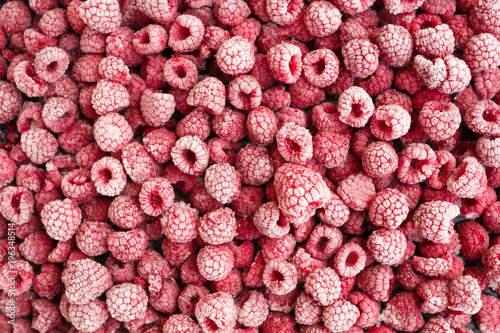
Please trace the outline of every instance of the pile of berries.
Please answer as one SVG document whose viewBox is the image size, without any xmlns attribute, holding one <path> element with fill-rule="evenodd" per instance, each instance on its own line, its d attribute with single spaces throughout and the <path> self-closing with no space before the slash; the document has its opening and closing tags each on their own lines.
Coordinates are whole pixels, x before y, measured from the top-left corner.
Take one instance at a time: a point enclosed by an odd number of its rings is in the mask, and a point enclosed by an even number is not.
<svg viewBox="0 0 500 333">
<path fill-rule="evenodd" d="M 0 332 L 11 333 L 344 333 L 393 333 L 397 331 L 431 333 L 500 332 L 500 83 L 500 0 L 12 0 L 0 4 Z"/>
</svg>

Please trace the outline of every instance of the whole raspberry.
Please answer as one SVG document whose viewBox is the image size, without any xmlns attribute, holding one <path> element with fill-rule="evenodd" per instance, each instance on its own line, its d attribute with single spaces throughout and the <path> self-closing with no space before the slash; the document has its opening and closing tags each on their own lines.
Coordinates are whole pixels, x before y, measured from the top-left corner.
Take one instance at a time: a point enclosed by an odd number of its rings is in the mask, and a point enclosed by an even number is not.
<svg viewBox="0 0 500 333">
<path fill-rule="evenodd" d="M 376 42 L 380 52 L 380 59 L 390 66 L 393 67 L 403 67 L 408 63 L 411 57 L 413 49 L 413 42 L 411 34 L 403 27 L 399 25 L 388 24 L 381 28 L 377 37 L 376 38 Z"/>
<path fill-rule="evenodd" d="M 122 17 L 118 1 L 114 0 L 87 0 L 79 8 L 79 14 L 83 22 L 95 30 L 105 34 L 109 34 L 114 32 L 119 28 Z"/>
<path fill-rule="evenodd" d="M 303 19 L 305 26 L 310 33 L 314 36 L 319 37 L 324 37 L 333 34 L 337 30 L 340 25 L 341 21 L 341 14 L 339 10 L 331 3 L 326 1 L 319 1 L 321 2 L 312 3 L 308 6 L 302 19 Z"/>
<path fill-rule="evenodd" d="M 282 43 L 272 47 L 267 54 L 267 61 L 270 71 L 277 80 L 286 84 L 292 84 L 297 82 L 302 72 L 302 54 L 300 48 L 295 45 L 287 43 Z"/>
<path fill-rule="evenodd" d="M 98 329 L 105 323 L 109 316 L 105 301 L 98 300 L 96 299 L 84 305 L 71 304 L 69 305 L 68 314 L 71 324 L 77 329 L 86 332 L 96 331 Z"/>
<path fill-rule="evenodd" d="M 232 296 L 230 294 L 223 292 L 218 292 L 202 297 L 196 305 L 195 314 L 197 320 L 204 332 L 210 333 L 223 332 L 231 332 L 236 324 L 237 316 L 237 309 Z"/>
<path fill-rule="evenodd" d="M 110 274 L 107 268 L 93 260 L 89 259 L 81 259 L 69 262 L 65 269 L 62 271 L 61 279 L 65 286 L 65 294 L 71 304 L 86 304 L 98 297 L 113 285 L 113 282 Z"/>
<path fill-rule="evenodd" d="M 291 222 L 302 222 L 314 214 L 317 208 L 321 208 L 327 203 L 330 198 L 330 192 L 326 184 L 319 174 L 305 167 L 287 163 L 276 170 L 274 183 L 276 190 L 279 207 L 285 216 L 291 219 Z M 297 196 L 302 196 L 307 194 L 304 201 L 297 200 Z"/>
<path fill-rule="evenodd" d="M 366 39 L 352 39 L 342 47 L 342 55 L 344 59 L 344 64 L 346 68 L 354 77 L 365 78 L 374 73 L 378 66 L 379 48 Z"/>
<path fill-rule="evenodd" d="M 482 294 L 481 299 L 483 305 L 479 312 L 475 315 L 475 319 L 480 330 L 481 331 L 487 333 L 492 333 L 498 331 L 500 328 L 500 322 L 499 318 L 500 308 L 500 301 L 497 297 L 490 295 Z"/>
<path fill-rule="evenodd" d="M 208 245 L 201 249 L 198 254 L 196 260 L 196 264 L 201 275 L 206 279 L 210 281 L 220 281 L 228 276 L 234 266 L 234 255 L 230 248 L 226 245 Z"/>
<path fill-rule="evenodd" d="M 467 314 L 475 314 L 482 308 L 481 295 L 481 289 L 476 279 L 468 275 L 466 275 L 453 280 L 449 284 L 449 290 L 447 295 L 448 299 L 448 308 L 452 310 L 460 311 Z"/>
<path fill-rule="evenodd" d="M 55 240 L 66 241 L 70 239 L 76 231 L 81 221 L 82 217 L 81 211 L 76 202 L 70 199 L 65 199 L 63 200 L 55 200 L 46 204 L 40 214 L 42 222 L 48 235 Z"/>
<path fill-rule="evenodd" d="M 373 182 L 370 178 L 365 175 L 361 173 L 357 173 L 347 177 L 339 183 L 339 187 L 337 189 L 337 193 L 348 206 L 353 209 L 357 211 L 362 211 L 366 209 L 371 201 L 375 194 L 375 188 Z"/>
<path fill-rule="evenodd" d="M 207 212 L 199 221 L 198 228 L 198 232 L 202 240 L 208 244 L 213 245 L 218 245 L 227 243 L 233 240 L 236 234 L 236 220 L 234 216 L 235 213 L 229 208 L 222 208 Z"/>
<path fill-rule="evenodd" d="M 317 301 L 323 306 L 327 306 L 333 303 L 336 299 L 340 298 L 341 284 L 339 277 L 336 272 L 333 268 L 327 267 L 328 268 L 318 269 L 307 276 L 304 287 L 307 292 Z"/>
<path fill-rule="evenodd" d="M 162 329 L 162 333 L 195 333 L 201 331 L 201 329 L 199 325 L 195 323 L 193 319 L 189 316 L 185 314 L 174 314 L 169 317 L 164 323 Z"/>
<path fill-rule="evenodd" d="M 238 195 L 241 188 L 241 180 L 237 171 L 229 163 L 222 163 L 218 164 L 214 164 L 207 169 L 205 173 L 205 182 L 206 188 L 209 194 L 223 204 L 232 202 Z"/>
<path fill-rule="evenodd" d="M 352 127 L 360 128 L 365 126 L 372 115 L 374 110 L 374 105 L 371 98 L 362 87 L 351 87 L 346 90 L 340 95 L 338 105 L 339 117 L 340 121 Z"/>
<path fill-rule="evenodd" d="M 120 321 L 127 322 L 141 318 L 145 315 L 148 302 L 148 297 L 146 291 L 141 286 L 131 283 L 122 283 L 114 286 L 106 292 L 106 303 L 110 316 Z"/>
<path fill-rule="evenodd" d="M 138 260 L 144 253 L 148 246 L 149 237 L 147 235 L 142 229 L 135 229 L 128 231 L 117 231 L 108 235 L 107 244 L 110 251 L 115 258 L 123 262 Z"/>
<path fill-rule="evenodd" d="M 346 300 L 335 300 L 328 306 L 324 307 L 322 315 L 322 319 L 324 324 L 331 332 L 338 333 L 346 331 L 353 327 L 357 320 L 360 314 L 359 309 L 355 305 L 350 302 Z"/>
<path fill-rule="evenodd" d="M 224 84 L 221 81 L 214 77 L 207 77 L 195 85 L 190 91 L 186 101 L 188 105 L 201 108 L 211 114 L 218 115 L 222 113 L 225 105 L 226 91 Z"/>
<path fill-rule="evenodd" d="M 420 205 L 414 213 L 413 220 L 418 231 L 426 238 L 434 242 L 445 244 L 450 242 L 451 240 L 453 228 L 453 219 L 459 215 L 459 207 L 451 203 L 443 201 L 432 201 Z"/>
<path fill-rule="evenodd" d="M 396 229 L 386 229 L 382 228 L 374 231 L 368 238 L 367 243 L 367 247 L 371 254 L 377 262 L 390 266 L 398 265 L 403 261 L 406 248 L 407 248 L 407 242 L 403 233 Z"/>
<path fill-rule="evenodd" d="M 481 71 L 492 69 L 496 67 L 500 64 L 500 52 L 498 51 L 500 47 L 500 41 L 495 38 L 492 34 L 487 33 L 483 33 L 471 37 L 464 48 L 463 59 L 466 62 L 472 73 L 483 72 Z"/>
<path fill-rule="evenodd" d="M 285 295 L 289 293 L 296 287 L 298 280 L 298 276 L 296 267 L 292 264 L 285 261 L 275 259 L 268 262 L 263 271 L 262 276 L 263 282 L 266 287 L 273 293 L 277 295 Z"/>
</svg>

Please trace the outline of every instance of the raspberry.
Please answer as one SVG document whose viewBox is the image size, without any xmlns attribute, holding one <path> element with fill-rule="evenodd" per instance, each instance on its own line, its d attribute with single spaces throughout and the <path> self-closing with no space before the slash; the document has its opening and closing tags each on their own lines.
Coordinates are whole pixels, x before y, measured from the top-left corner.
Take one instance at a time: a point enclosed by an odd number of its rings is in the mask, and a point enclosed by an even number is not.
<svg viewBox="0 0 500 333">
<path fill-rule="evenodd" d="M 357 128 L 365 126 L 372 115 L 374 110 L 374 106 L 372 100 L 365 90 L 359 87 L 351 87 L 344 91 L 339 97 L 338 110 L 340 114 L 339 119 L 344 123 L 352 127 L 356 127 Z"/>
<path fill-rule="evenodd" d="M 117 231 L 112 233 L 108 236 L 107 243 L 109 249 L 113 256 L 117 259 L 123 262 L 132 261 L 138 260 L 144 253 L 148 246 L 149 237 L 147 235 L 142 229 L 136 229 L 128 231 Z"/>
<path fill-rule="evenodd" d="M 447 187 L 450 192 L 462 198 L 474 198 L 483 191 L 487 183 L 484 167 L 473 157 L 466 157 L 459 166 L 453 173 L 448 180 Z"/>
<path fill-rule="evenodd" d="M 302 54 L 300 48 L 295 45 L 287 43 L 282 43 L 272 47 L 267 54 L 267 61 L 270 71 L 277 80 L 286 84 L 292 84 L 297 82 L 302 72 Z"/>
<path fill-rule="evenodd" d="M 90 259 L 82 259 L 69 262 L 65 269 L 62 271 L 61 279 L 65 286 L 65 294 L 71 304 L 77 304 L 81 305 L 86 304 L 98 297 L 113 285 L 110 274 L 107 268 L 96 262 Z"/>
<path fill-rule="evenodd" d="M 122 17 L 118 1 L 114 0 L 88 0 L 79 6 L 79 14 L 84 23 L 93 29 L 105 34 L 113 33 L 117 31 L 120 25 Z"/>
<path fill-rule="evenodd" d="M 131 283 L 122 283 L 114 286 L 106 292 L 106 303 L 110 316 L 120 321 L 127 322 L 141 318 L 145 315 L 148 302 L 148 297 L 146 291 L 141 286 Z"/>
<path fill-rule="evenodd" d="M 191 319 L 188 315 L 182 314 L 174 314 L 167 319 L 163 325 L 162 330 L 163 333 L 188 333 L 202 331 L 199 325 L 195 323 L 193 319 Z"/>
<path fill-rule="evenodd" d="M 201 108 L 211 114 L 217 115 L 221 114 L 224 109 L 225 103 L 226 92 L 224 84 L 221 81 L 214 77 L 208 77 L 197 83 L 192 89 L 191 89 L 187 98 L 187 104 L 193 106 Z"/>
<path fill-rule="evenodd" d="M 481 298 L 483 305 L 479 312 L 475 315 L 475 319 L 479 328 L 482 332 L 491 333 L 497 331 L 500 327 L 500 321 L 498 315 L 500 311 L 500 301 L 497 297 L 490 295 L 483 294 Z"/>
<path fill-rule="evenodd" d="M 109 207 L 108 212 L 108 216 L 112 223 L 116 225 L 121 229 L 133 229 L 137 227 L 146 220 L 146 216 L 140 205 L 140 201 L 135 197 L 127 195 L 122 195 L 114 198 Z"/>
<path fill-rule="evenodd" d="M 344 64 L 346 68 L 354 77 L 365 78 L 374 73 L 378 66 L 379 48 L 365 39 L 352 39 L 342 47 L 342 55 L 344 59 Z"/>
<path fill-rule="evenodd" d="M 404 148 L 399 157 L 399 165 L 397 175 L 400 181 L 407 184 L 416 184 L 429 178 L 432 174 L 436 167 L 436 154 L 429 145 L 418 143 L 410 143 Z"/>
<path fill-rule="evenodd" d="M 204 25 L 200 19 L 191 15 L 179 15 L 174 21 L 170 28 L 168 44 L 172 48 L 174 52 L 191 52 L 197 49 L 202 42 L 205 31 Z"/>
<path fill-rule="evenodd" d="M 339 277 L 333 268 L 327 267 L 328 268 L 318 269 L 307 276 L 304 287 L 306 291 L 312 296 L 314 300 L 318 301 L 322 306 L 327 306 L 333 303 L 336 299 L 340 298 L 341 284 Z"/>
<path fill-rule="evenodd" d="M 65 241 L 69 240 L 73 236 L 81 221 L 82 217 L 80 209 L 78 207 L 76 202 L 70 199 L 66 199 L 62 200 L 54 200 L 45 205 L 40 214 L 42 222 L 46 229 L 47 234 L 52 238 L 56 240 Z"/>
<path fill-rule="evenodd" d="M 98 329 L 105 323 L 109 316 L 105 301 L 94 300 L 89 303 L 84 305 L 69 304 L 68 315 L 71 321 L 71 323 L 76 329 L 84 331 L 94 331 Z"/>
<path fill-rule="evenodd" d="M 315 3 L 310 3 L 312 4 L 306 8 L 303 19 L 305 26 L 310 33 L 314 36 L 319 37 L 324 37 L 333 34 L 337 30 L 340 25 L 341 21 L 341 13 L 333 4 L 326 1 L 322 1 Z"/>
<path fill-rule="evenodd" d="M 203 331 L 212 333 L 219 332 L 228 332 L 234 329 L 237 318 L 237 309 L 232 296 L 230 294 L 223 292 L 218 292 L 213 294 L 207 295 L 201 298 L 196 305 L 195 312 L 195 316 Z"/>
<path fill-rule="evenodd" d="M 332 332 L 337 332 L 337 333 L 346 331 L 353 327 L 357 320 L 360 314 L 359 309 L 355 305 L 350 302 L 346 300 L 336 300 L 331 304 L 323 308 L 322 319 L 325 326 L 327 328 Z"/>
<path fill-rule="evenodd" d="M 275 259 L 268 262 L 263 271 L 262 276 L 263 281 L 265 286 L 273 293 L 277 295 L 285 295 L 289 293 L 296 287 L 298 280 L 297 268 L 293 264 L 279 260 Z"/>
<path fill-rule="evenodd" d="M 265 9 L 270 20 L 280 25 L 288 25 L 294 22 L 299 16 L 302 9 L 304 5 L 302 1 L 296 0 L 289 1 L 281 0 L 268 0 L 265 5 Z"/>
<path fill-rule="evenodd" d="M 313 325 L 319 323 L 321 320 L 321 316 L 322 308 L 307 292 L 303 291 L 299 294 L 296 302 L 295 309 L 295 319 L 299 324 L 304 325 Z"/>
<path fill-rule="evenodd" d="M 480 134 L 491 135 L 495 135 L 500 133 L 500 106 L 494 102 L 490 100 L 484 100 L 471 104 L 466 110 L 464 120 L 468 127 L 473 131 Z"/>
<path fill-rule="evenodd" d="M 451 281 L 449 285 L 449 290 L 447 295 L 448 299 L 448 308 L 452 310 L 459 311 L 468 314 L 475 314 L 482 308 L 481 295 L 481 290 L 476 279 L 470 276 L 466 275 Z"/>
<path fill-rule="evenodd" d="M 380 29 L 379 34 L 376 38 L 376 42 L 380 52 L 380 59 L 388 65 L 392 67 L 403 67 L 408 63 L 411 57 L 413 49 L 412 37 L 408 30 L 403 27 L 398 25 L 389 24 L 384 26 Z"/>
<path fill-rule="evenodd" d="M 372 180 L 368 177 L 361 173 L 357 173 L 347 177 L 339 183 L 339 187 L 337 189 L 337 193 L 342 199 L 346 205 L 353 209 L 357 211 L 362 211 L 367 208 L 369 203 L 375 195 L 375 188 Z"/>
<path fill-rule="evenodd" d="M 493 69 L 500 64 L 500 54 L 498 51 L 500 47 L 500 42 L 491 34 L 487 33 L 483 33 L 471 37 L 465 46 L 463 53 L 463 60 L 466 62 L 472 73 L 481 72 L 485 70 Z"/>
</svg>

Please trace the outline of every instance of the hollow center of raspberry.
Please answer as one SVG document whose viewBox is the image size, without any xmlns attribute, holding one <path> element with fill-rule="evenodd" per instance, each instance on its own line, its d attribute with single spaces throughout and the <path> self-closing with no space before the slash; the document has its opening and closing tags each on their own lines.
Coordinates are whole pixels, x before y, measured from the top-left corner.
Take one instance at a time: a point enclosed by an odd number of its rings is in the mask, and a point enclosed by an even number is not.
<svg viewBox="0 0 500 333">
<path fill-rule="evenodd" d="M 315 66 L 313 66 L 316 73 L 317 74 L 319 75 L 323 73 L 325 69 L 326 65 L 324 59 L 322 59 L 313 65 Z"/>
<path fill-rule="evenodd" d="M 209 318 L 205 318 L 205 325 L 208 329 L 210 331 L 215 331 L 219 330 L 219 326 L 211 319 Z"/>
<path fill-rule="evenodd" d="M 151 193 L 149 197 L 149 201 L 152 207 L 157 208 L 161 206 L 163 201 L 160 195 L 153 193 Z"/>
<path fill-rule="evenodd" d="M 353 104 L 351 110 L 351 115 L 355 117 L 355 118 L 359 118 L 359 117 L 363 116 L 364 113 L 363 112 L 360 104 Z"/>
<path fill-rule="evenodd" d="M 321 250 L 325 248 L 326 248 L 327 244 L 329 243 L 329 239 L 326 237 L 324 236 L 320 238 L 317 243 L 317 249 Z"/>
<path fill-rule="evenodd" d="M 48 72 L 52 72 L 56 70 L 58 66 L 58 63 L 55 61 L 51 62 L 51 63 L 47 65 L 46 69 Z"/>
<path fill-rule="evenodd" d="M 196 156 L 194 152 L 190 150 L 184 150 L 183 152 L 183 156 L 186 161 L 191 165 L 195 163 L 197 159 L 196 160 Z"/>
<path fill-rule="evenodd" d="M 179 66 L 178 66 L 174 68 L 175 73 L 177 76 L 177 77 L 181 78 L 181 79 L 186 77 L 187 74 L 185 69 L 183 67 Z"/>
<path fill-rule="evenodd" d="M 284 281 L 284 277 L 282 273 L 276 270 L 275 269 L 272 273 L 271 278 L 272 281 L 277 281 L 279 282 Z"/>
<path fill-rule="evenodd" d="M 358 262 L 359 258 L 359 257 L 358 253 L 354 252 L 350 252 L 348 256 L 346 258 L 346 263 L 345 261 L 346 266 L 353 266 Z"/>
<path fill-rule="evenodd" d="M 179 40 L 184 40 L 191 36 L 190 31 L 187 27 L 180 27 L 178 31 L 178 36 Z"/>
</svg>

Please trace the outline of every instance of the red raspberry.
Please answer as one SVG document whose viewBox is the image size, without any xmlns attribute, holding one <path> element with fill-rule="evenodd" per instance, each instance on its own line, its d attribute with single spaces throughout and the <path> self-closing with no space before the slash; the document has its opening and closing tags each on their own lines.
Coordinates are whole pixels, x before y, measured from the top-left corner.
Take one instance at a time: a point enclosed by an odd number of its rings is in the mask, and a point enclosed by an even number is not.
<svg viewBox="0 0 500 333">
<path fill-rule="evenodd" d="M 324 37 L 333 34 L 337 30 L 340 25 L 341 21 L 341 14 L 339 10 L 331 3 L 326 1 L 321 1 L 323 2 L 311 3 L 307 8 L 303 17 L 304 24 L 307 29 L 313 36 L 320 37 Z"/>
<path fill-rule="evenodd" d="M 182 314 L 174 314 L 167 319 L 163 325 L 162 330 L 163 333 L 193 333 L 201 331 L 201 329 L 199 325 L 195 323 L 193 319 L 191 319 L 188 315 Z"/>
<path fill-rule="evenodd" d="M 117 231 L 112 233 L 108 236 L 107 243 L 109 249 L 113 256 L 117 259 L 123 262 L 132 261 L 138 260 L 144 253 L 148 246 L 149 237 L 147 235 L 142 229 L 136 229 L 128 231 Z"/>
<path fill-rule="evenodd" d="M 94 300 L 89 303 L 84 305 L 70 304 L 68 310 L 68 315 L 71 323 L 76 329 L 84 331 L 94 331 L 98 329 L 105 323 L 109 316 L 108 310 L 107 310 L 105 302 L 100 300 Z"/>
<path fill-rule="evenodd" d="M 379 51 L 377 46 L 364 39 L 353 39 L 346 43 L 342 48 L 342 55 L 344 59 L 344 64 L 346 68 L 354 77 L 365 78 L 374 73 L 378 66 Z"/>
<path fill-rule="evenodd" d="M 226 245 L 208 245 L 200 250 L 196 259 L 196 264 L 201 275 L 206 279 L 210 281 L 220 281 L 227 277 L 234 266 L 234 255 L 230 248 Z"/>
<path fill-rule="evenodd" d="M 46 204 L 40 214 L 42 222 L 46 229 L 47 234 L 52 238 L 56 240 L 67 241 L 74 235 L 81 221 L 82 217 L 80 209 L 78 207 L 76 202 L 70 199 L 66 199 L 64 200 L 55 200 Z"/>
<path fill-rule="evenodd" d="M 146 291 L 141 286 L 131 283 L 122 283 L 114 286 L 106 292 L 106 302 L 107 308 L 111 317 L 124 322 L 128 322 L 136 319 L 141 318 L 145 315 L 148 302 L 148 297 Z"/>
<path fill-rule="evenodd" d="M 225 105 L 225 101 L 226 93 L 225 87 L 221 81 L 214 77 L 207 77 L 201 81 L 196 84 L 190 91 L 186 101 L 189 105 L 202 108 L 207 112 L 211 114 L 217 115 L 221 114 L 223 110 Z"/>
<path fill-rule="evenodd" d="M 448 299 L 448 308 L 452 310 L 459 311 L 468 314 L 475 314 L 482 308 L 481 295 L 481 289 L 476 279 L 470 276 L 466 275 L 451 281 L 449 285 L 449 290 L 447 295 Z"/>
<path fill-rule="evenodd" d="M 459 197 L 464 198 L 473 198 L 482 192 L 483 192 L 487 183 L 486 174 L 483 166 L 473 157 L 466 157 L 458 168 L 453 173 L 448 180 L 447 186 L 448 190 Z"/>
<path fill-rule="evenodd" d="M 497 297 L 490 295 L 485 294 L 481 296 L 481 300 L 483 304 L 483 306 L 479 312 L 475 315 L 475 319 L 478 325 L 480 331 L 488 333 L 492 333 L 496 331 L 500 328 L 500 322 L 499 318 L 500 308 L 500 301 Z"/>
<path fill-rule="evenodd" d="M 413 49 L 412 37 L 408 30 L 399 25 L 388 24 L 380 29 L 379 34 L 376 38 L 376 42 L 380 52 L 380 59 L 390 66 L 393 67 L 403 67 L 408 63 L 411 57 Z M 397 43 L 393 42 L 397 40 Z"/>
<path fill-rule="evenodd" d="M 135 197 L 127 195 L 122 195 L 114 198 L 113 202 L 109 205 L 108 214 L 110 220 L 121 229 L 133 229 L 139 226 L 146 218 L 145 212 L 141 209 L 139 200 Z"/>
<path fill-rule="evenodd" d="M 107 252 L 108 251 L 107 242 L 108 235 L 114 231 L 112 227 L 109 224 L 101 222 L 83 222 L 79 227 L 76 232 L 75 236 L 75 240 L 78 248 L 85 254 L 89 256 L 98 256 Z"/>
<path fill-rule="evenodd" d="M 369 203 L 375 195 L 375 188 L 372 180 L 368 177 L 361 173 L 356 173 L 358 174 L 351 175 L 347 177 L 339 183 L 339 187 L 337 189 L 337 193 L 348 206 L 353 209 L 358 211 L 362 211 L 367 208 Z"/>
<path fill-rule="evenodd" d="M 195 312 L 196 319 L 197 319 L 204 332 L 212 333 L 219 332 L 227 332 L 232 331 L 236 323 L 237 315 L 237 309 L 232 296 L 230 294 L 223 292 L 218 292 L 213 294 L 207 295 L 201 298 L 196 305 Z"/>
<path fill-rule="evenodd" d="M 98 297 L 113 285 L 110 274 L 107 268 L 96 262 L 90 259 L 82 259 L 69 262 L 65 269 L 62 271 L 61 279 L 65 286 L 65 294 L 71 304 L 77 304 L 81 305 L 86 304 Z"/>
<path fill-rule="evenodd" d="M 355 305 L 350 302 L 346 300 L 336 300 L 328 306 L 324 307 L 322 315 L 322 319 L 325 326 L 327 328 L 332 332 L 343 332 L 348 330 L 354 326 L 360 315 L 360 311 Z"/>
<path fill-rule="evenodd" d="M 8 220 L 19 225 L 27 223 L 31 217 L 34 210 L 34 201 L 32 195 L 26 188 L 20 187 L 9 186 L 4 188 L 0 191 L 0 213 Z"/>
<path fill-rule="evenodd" d="M 302 54 L 300 48 L 295 45 L 287 43 L 282 43 L 272 47 L 267 54 L 267 61 L 270 71 L 277 80 L 286 84 L 292 84 L 298 81 L 302 71 Z"/>
<path fill-rule="evenodd" d="M 500 42 L 491 34 L 487 33 L 483 33 L 471 37 L 464 48 L 463 59 L 467 64 L 471 72 L 475 73 L 495 68 L 500 64 L 500 52 L 498 51 L 500 47 Z"/>
<path fill-rule="evenodd" d="M 160 168 L 149 155 L 143 145 L 137 142 L 130 142 L 122 149 L 122 160 L 125 170 L 132 181 L 140 185 L 141 185 L 147 180 L 154 177 L 158 177 L 160 174 Z"/>
<path fill-rule="evenodd" d="M 494 102 L 490 100 L 483 100 L 476 103 L 471 103 L 467 109 L 465 115 L 464 119 L 467 126 L 473 131 L 480 134 L 493 135 L 500 134 L 500 125 L 498 119 L 500 119 L 500 106 Z"/>
<path fill-rule="evenodd" d="M 95 30 L 105 34 L 116 32 L 120 25 L 122 17 L 118 1 L 114 0 L 89 0 L 80 5 L 79 10 L 79 14 L 83 22 Z"/>
<path fill-rule="evenodd" d="M 374 231 L 368 238 L 367 243 L 367 247 L 374 259 L 382 264 L 392 266 L 400 264 L 403 261 L 405 252 L 407 245 L 406 239 L 403 233 L 396 229 L 386 229 L 382 228 Z"/>
<path fill-rule="evenodd" d="M 289 293 L 296 287 L 298 280 L 298 276 L 296 267 L 292 264 L 285 261 L 275 259 L 268 262 L 263 271 L 262 276 L 263 282 L 266 287 L 273 293 L 277 295 L 285 295 Z"/>
<path fill-rule="evenodd" d="M 418 143 L 409 143 L 400 154 L 397 175 L 401 182 L 409 184 L 416 184 L 429 178 L 432 174 L 436 167 L 436 154 L 429 145 Z"/>
<path fill-rule="evenodd" d="M 338 110 L 340 114 L 339 119 L 344 123 L 352 127 L 356 127 L 357 128 L 365 126 L 372 115 L 374 110 L 374 106 L 371 97 L 367 94 L 365 90 L 359 87 L 351 87 L 343 92 L 339 97 Z"/>
</svg>

